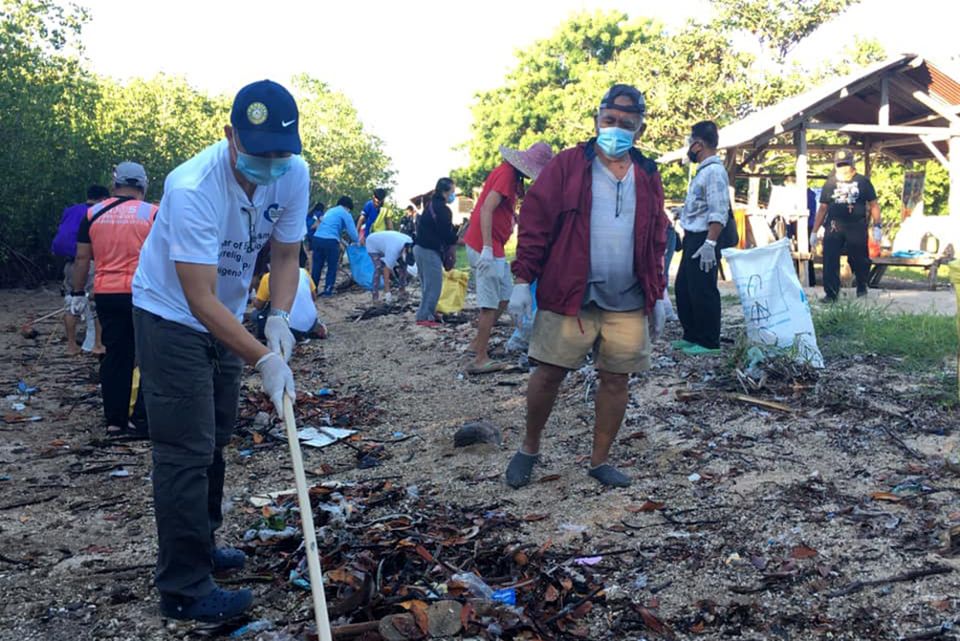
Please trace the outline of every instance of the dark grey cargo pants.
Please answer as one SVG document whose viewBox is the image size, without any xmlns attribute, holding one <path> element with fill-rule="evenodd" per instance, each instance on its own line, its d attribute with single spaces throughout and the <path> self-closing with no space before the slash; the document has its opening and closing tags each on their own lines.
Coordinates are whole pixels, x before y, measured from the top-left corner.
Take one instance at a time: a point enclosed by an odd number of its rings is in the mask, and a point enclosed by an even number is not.
<svg viewBox="0 0 960 641">
<path fill-rule="evenodd" d="M 210 593 L 215 587 L 211 574 L 215 532 L 222 523 L 221 506 L 225 467 L 221 449 L 229 442 L 237 418 L 242 361 L 210 335 L 165 319 L 139 308 L 134 308 L 136 346 L 141 372 L 141 384 L 152 445 L 154 499 L 159 548 L 155 583 L 161 593 L 196 598 Z"/>
</svg>

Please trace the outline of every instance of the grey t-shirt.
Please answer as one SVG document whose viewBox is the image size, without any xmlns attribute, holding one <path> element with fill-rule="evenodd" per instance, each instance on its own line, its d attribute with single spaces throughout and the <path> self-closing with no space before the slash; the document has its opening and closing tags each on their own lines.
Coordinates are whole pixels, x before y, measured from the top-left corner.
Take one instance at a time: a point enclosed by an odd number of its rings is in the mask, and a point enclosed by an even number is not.
<svg viewBox="0 0 960 641">
<path fill-rule="evenodd" d="M 644 307 L 644 297 L 634 271 L 634 237 L 636 206 L 635 178 L 633 168 L 620 180 L 596 157 L 592 167 L 592 201 L 590 231 L 590 266 L 587 289 L 584 298 L 584 307 L 592 303 L 605 310 L 612 311 L 633 311 Z"/>
</svg>

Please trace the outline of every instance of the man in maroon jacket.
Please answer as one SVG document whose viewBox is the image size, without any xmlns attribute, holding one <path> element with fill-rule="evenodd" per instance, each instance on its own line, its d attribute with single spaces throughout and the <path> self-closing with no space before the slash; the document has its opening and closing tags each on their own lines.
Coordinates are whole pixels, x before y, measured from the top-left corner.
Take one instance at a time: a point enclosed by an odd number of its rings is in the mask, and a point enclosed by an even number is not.
<svg viewBox="0 0 960 641">
<path fill-rule="evenodd" d="M 622 421 L 628 399 L 629 374 L 649 369 L 650 343 L 662 330 L 664 315 L 661 297 L 666 284 L 663 266 L 668 221 L 665 215 L 662 181 L 655 164 L 633 147 L 645 129 L 645 100 L 635 87 L 617 83 L 603 97 L 595 120 L 597 137 L 560 153 L 545 166 L 523 201 L 520 213 L 518 249 L 512 268 L 516 281 L 508 307 L 514 318 L 523 317 L 533 306 L 529 284 L 537 280 L 537 310 L 529 351 L 530 358 L 539 364 L 528 383 L 525 439 L 506 470 L 506 480 L 514 489 L 530 482 L 533 467 L 538 459 L 542 432 L 567 372 L 580 367 L 591 351 L 601 382 L 595 399 L 596 414 L 590 475 L 606 486 L 627 487 L 631 479 L 606 461 Z"/>
</svg>

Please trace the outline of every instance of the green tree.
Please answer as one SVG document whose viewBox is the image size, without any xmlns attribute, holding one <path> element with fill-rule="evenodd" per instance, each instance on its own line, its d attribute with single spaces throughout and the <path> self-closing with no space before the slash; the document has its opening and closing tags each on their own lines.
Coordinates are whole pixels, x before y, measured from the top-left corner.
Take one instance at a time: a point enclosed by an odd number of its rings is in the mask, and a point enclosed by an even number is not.
<svg viewBox="0 0 960 641">
<path fill-rule="evenodd" d="M 355 109 L 346 96 L 332 90 L 323 82 L 303 74 L 294 79 L 301 119 L 300 131 L 304 149 L 303 154 L 311 169 L 311 188 L 313 200 L 320 200 L 331 206 L 341 195 L 348 195 L 353 199 L 358 210 L 376 187 L 389 188 L 394 181 L 390 158 L 384 153 L 382 140 L 366 131 Z"/>
<path fill-rule="evenodd" d="M 729 31 L 745 31 L 755 37 L 762 46 L 774 54 L 778 62 L 783 62 L 792 49 L 826 22 L 840 14 L 860 0 L 713 0 L 713 5 L 718 15 L 719 23 Z"/>
</svg>

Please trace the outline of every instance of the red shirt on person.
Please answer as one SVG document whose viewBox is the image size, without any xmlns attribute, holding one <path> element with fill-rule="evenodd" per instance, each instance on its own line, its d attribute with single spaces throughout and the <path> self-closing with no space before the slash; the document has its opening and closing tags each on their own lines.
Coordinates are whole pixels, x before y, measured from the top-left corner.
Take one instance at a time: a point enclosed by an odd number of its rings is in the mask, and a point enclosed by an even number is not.
<svg viewBox="0 0 960 641">
<path fill-rule="evenodd" d="M 505 160 L 490 173 L 485 182 L 480 197 L 472 213 L 467 231 L 463 242 L 477 252 L 482 252 L 483 242 L 480 218 L 480 212 L 489 193 L 496 192 L 503 197 L 493 214 L 492 229 L 493 253 L 495 257 L 501 258 L 505 257 L 505 245 L 512 235 L 515 221 L 515 209 L 520 187 L 517 170 Z"/>
</svg>

